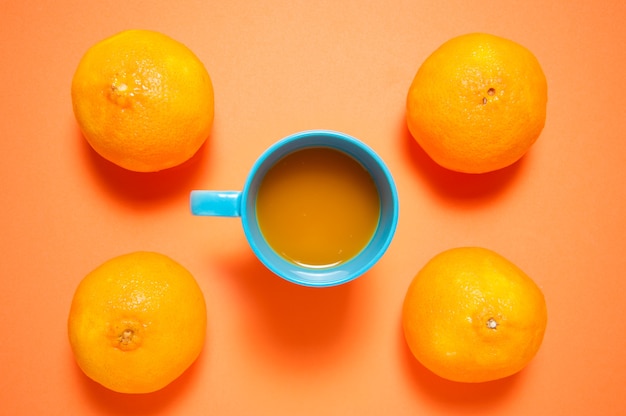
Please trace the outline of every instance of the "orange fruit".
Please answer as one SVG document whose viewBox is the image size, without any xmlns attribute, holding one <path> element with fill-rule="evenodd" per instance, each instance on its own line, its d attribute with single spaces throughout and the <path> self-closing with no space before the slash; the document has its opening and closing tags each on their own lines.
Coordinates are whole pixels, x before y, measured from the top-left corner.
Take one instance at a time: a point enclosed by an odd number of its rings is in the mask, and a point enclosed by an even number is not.
<svg viewBox="0 0 626 416">
<path fill-rule="evenodd" d="M 207 70 L 194 53 L 183 44 L 161 33 L 144 30 L 128 30 L 103 40 L 91 47 L 80 60 L 72 81 L 71 94 L 74 113 L 82 133 L 94 150 L 106 159 L 122 167 L 133 171 L 148 172 L 163 170 L 183 163 L 195 154 L 208 137 L 213 123 L 214 107 L 213 87 Z"/>
<path fill-rule="evenodd" d="M 483 382 L 503 378 L 518 372 L 525 367 L 536 354 L 543 340 L 547 322 L 547 311 L 544 296 L 536 284 L 521 270 L 509 261 L 493 251 L 477 247 L 463 247 L 446 250 L 432 258 L 418 273 L 409 286 L 403 305 L 402 323 L 407 343 L 414 356 L 427 368 L 443 378 L 460 382 Z"/>
<path fill-rule="evenodd" d="M 206 308 L 203 294 L 193 276 L 181 265 L 165 255 L 151 252 L 135 252 L 110 259 L 88 274 L 80 283 L 75 292 L 69 313 L 68 328 L 69 342 L 78 365 L 87 376 L 111 390 L 124 393 L 147 393 L 161 389 L 180 376 L 198 357 L 203 347 L 206 329 Z"/>
<path fill-rule="evenodd" d="M 545 124 L 547 101 L 547 82 L 539 62 L 529 50 L 516 42 L 489 34 L 474 33 L 456 37 L 444 43 L 423 62 L 409 88 L 406 105 L 406 115 L 408 128 L 414 138 L 431 158 L 440 165 L 451 170 L 468 173 L 482 173 L 501 169 L 519 160 L 537 140 Z"/>
</svg>

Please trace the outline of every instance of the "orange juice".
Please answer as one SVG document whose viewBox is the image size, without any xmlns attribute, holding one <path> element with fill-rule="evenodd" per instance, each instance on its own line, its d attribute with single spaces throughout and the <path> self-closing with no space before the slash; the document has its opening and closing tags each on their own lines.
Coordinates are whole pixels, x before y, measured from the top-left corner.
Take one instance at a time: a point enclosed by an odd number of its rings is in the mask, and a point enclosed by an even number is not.
<svg viewBox="0 0 626 416">
<path fill-rule="evenodd" d="M 317 268 L 334 266 L 352 259 L 367 245 L 377 228 L 380 212 L 380 200 L 376 186 L 371 176 L 359 162 L 344 153 L 330 148 L 318 147 L 296 151 L 279 160 L 266 174 L 259 188 L 256 203 L 257 216 L 260 228 L 269 245 L 284 258 L 301 266 Z"/>
</svg>

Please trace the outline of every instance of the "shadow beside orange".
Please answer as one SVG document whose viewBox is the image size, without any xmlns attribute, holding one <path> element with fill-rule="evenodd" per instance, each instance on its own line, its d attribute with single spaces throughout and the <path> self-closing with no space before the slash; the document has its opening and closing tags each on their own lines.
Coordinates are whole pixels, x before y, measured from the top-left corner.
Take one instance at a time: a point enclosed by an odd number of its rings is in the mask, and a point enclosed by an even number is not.
<svg viewBox="0 0 626 416">
<path fill-rule="evenodd" d="M 484 206 L 496 199 L 511 187 L 524 168 L 528 154 L 510 166 L 496 171 L 479 174 L 470 174 L 452 171 L 441 166 L 431 159 L 413 137 L 407 127 L 405 119 L 402 117 L 399 137 L 401 141 L 402 153 L 407 160 L 407 165 L 411 166 L 417 176 L 423 178 L 425 183 L 429 185 L 435 195 L 451 205 L 469 208 Z"/>
<path fill-rule="evenodd" d="M 423 366 L 413 355 L 406 342 L 401 324 L 399 324 L 398 339 L 399 351 L 398 355 L 402 358 L 401 364 L 406 373 L 407 377 L 416 390 L 416 394 L 423 392 L 422 396 L 448 409 L 461 409 L 465 411 L 471 409 L 482 412 L 495 407 L 499 404 L 506 402 L 507 398 L 515 391 L 514 387 L 523 379 L 523 371 L 502 379 L 480 383 L 465 383 L 450 381 L 440 377 Z"/>
<path fill-rule="evenodd" d="M 161 171 L 148 173 L 131 171 L 118 166 L 99 155 L 88 143 L 76 125 L 74 140 L 80 143 L 88 171 L 93 175 L 107 193 L 115 197 L 132 203 L 137 207 L 153 208 L 160 204 L 187 194 L 194 180 L 199 174 L 200 166 L 210 165 L 208 148 L 211 137 L 207 139 L 194 156 L 180 165 Z"/>
<path fill-rule="evenodd" d="M 74 362 L 76 377 L 81 380 L 77 380 L 83 390 L 83 396 L 92 402 L 93 406 L 98 408 L 101 414 L 116 415 L 124 414 L 141 416 L 146 415 L 161 414 L 161 413 L 191 390 L 189 386 L 195 383 L 203 357 L 207 350 L 204 350 L 193 364 L 180 376 L 170 384 L 159 390 L 151 393 L 133 394 L 119 393 L 106 388 L 85 375 Z"/>
</svg>

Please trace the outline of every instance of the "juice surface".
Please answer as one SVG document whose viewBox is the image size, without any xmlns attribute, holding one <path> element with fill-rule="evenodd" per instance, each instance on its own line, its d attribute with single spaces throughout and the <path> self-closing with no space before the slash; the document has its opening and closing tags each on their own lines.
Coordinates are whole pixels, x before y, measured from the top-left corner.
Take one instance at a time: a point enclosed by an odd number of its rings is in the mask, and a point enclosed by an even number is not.
<svg viewBox="0 0 626 416">
<path fill-rule="evenodd" d="M 377 189 L 371 176 L 360 163 L 351 157 L 334 149 L 320 147 L 299 150 L 284 157 L 268 171 L 260 186 L 256 202 L 257 215 L 261 231 L 272 248 L 286 259 L 302 266 L 318 268 L 335 266 L 349 260 L 356 255 L 366 246 L 376 230 L 380 211 L 380 202 Z"/>
</svg>

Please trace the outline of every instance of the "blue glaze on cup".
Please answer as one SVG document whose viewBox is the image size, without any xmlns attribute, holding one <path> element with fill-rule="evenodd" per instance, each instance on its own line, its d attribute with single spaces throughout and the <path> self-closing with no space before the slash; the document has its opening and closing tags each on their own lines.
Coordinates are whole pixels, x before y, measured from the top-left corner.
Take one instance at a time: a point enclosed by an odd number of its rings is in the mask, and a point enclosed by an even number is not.
<svg viewBox="0 0 626 416">
<path fill-rule="evenodd" d="M 190 197 L 191 212 L 195 215 L 208 216 L 241 217 L 244 232 L 249 244 L 256 255 L 266 267 L 279 276 L 291 282 L 305 286 L 326 287 L 342 284 L 353 280 L 368 271 L 383 255 L 392 241 L 398 222 L 399 205 L 397 191 L 391 174 L 381 158 L 370 148 L 360 141 L 346 134 L 328 130 L 310 130 L 297 133 L 280 140 L 266 150 L 254 164 L 241 191 L 210 191 L 200 190 L 192 191 Z M 256 198 L 259 187 L 265 175 L 274 164 L 287 155 L 295 151 L 312 147 L 328 147 L 344 152 L 358 161 L 368 170 L 374 181 L 378 190 L 381 206 L 378 226 L 371 240 L 357 256 L 336 266 L 324 268 L 310 268 L 297 265 L 285 259 L 274 251 L 266 241 L 260 229 L 256 215 Z"/>
</svg>

